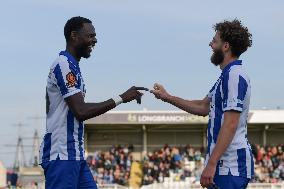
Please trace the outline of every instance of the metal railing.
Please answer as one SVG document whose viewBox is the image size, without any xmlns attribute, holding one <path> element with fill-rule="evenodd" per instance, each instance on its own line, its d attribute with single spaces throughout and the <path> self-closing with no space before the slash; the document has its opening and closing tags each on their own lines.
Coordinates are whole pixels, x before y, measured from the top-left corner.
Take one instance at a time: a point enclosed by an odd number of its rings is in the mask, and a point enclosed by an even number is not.
<svg viewBox="0 0 284 189">
<path fill-rule="evenodd" d="M 98 189 L 129 189 L 129 187 L 122 186 L 117 184 L 97 184 Z"/>
<path fill-rule="evenodd" d="M 140 188 L 141 189 L 204 189 L 199 185 L 201 184 L 192 184 L 180 181 L 178 182 L 160 183 L 156 183 L 149 185 L 145 185 Z M 247 189 L 284 189 L 284 181 L 281 183 L 249 183 Z M 98 188 L 99 189 L 132 189 L 131 187 L 127 187 L 116 184 L 97 184 Z M 30 186 L 32 185 L 27 185 L 22 188 L 23 189 L 44 189 L 44 183 L 39 183 L 38 188 Z"/>
<path fill-rule="evenodd" d="M 171 182 L 169 183 L 156 183 L 149 185 L 140 187 L 142 188 L 140 189 L 202 189 L 201 185 L 199 184 L 190 184 L 182 182 Z M 283 183 L 249 183 L 247 189 L 284 189 L 284 180 Z"/>
</svg>

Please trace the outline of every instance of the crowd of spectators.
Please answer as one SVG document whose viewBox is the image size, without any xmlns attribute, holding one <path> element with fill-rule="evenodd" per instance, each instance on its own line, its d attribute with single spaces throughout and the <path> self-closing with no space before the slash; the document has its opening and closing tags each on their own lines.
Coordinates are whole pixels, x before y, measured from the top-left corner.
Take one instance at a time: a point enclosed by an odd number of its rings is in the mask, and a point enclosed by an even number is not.
<svg viewBox="0 0 284 189">
<path fill-rule="evenodd" d="M 273 146 L 269 146 L 265 147 L 258 145 L 253 145 L 252 147 L 255 160 L 255 176 L 252 182 L 263 183 L 274 183 L 283 182 L 284 180 L 284 145 Z"/>
<path fill-rule="evenodd" d="M 203 169 L 204 169 L 204 148 L 199 149 L 194 148 L 189 145 L 177 147 L 172 147 L 166 144 L 158 150 L 151 151 L 143 154 L 143 159 L 139 162 L 142 166 L 142 185 L 148 185 L 154 183 L 163 183 L 166 179 L 170 179 L 173 181 L 185 181 L 189 179 L 191 183 L 198 183 Z M 133 160 L 132 154 L 134 150 L 133 145 L 125 146 L 117 145 L 119 146 L 112 146 L 109 150 L 104 152 L 100 151 L 96 151 L 92 155 L 87 157 L 87 161 L 95 180 L 99 184 L 117 184 L 127 186 L 129 186 L 130 173 Z M 259 145 L 252 145 L 252 152 L 254 157 L 255 167 L 255 175 L 251 182 L 260 183 L 277 183 L 284 182 L 284 145 L 272 146 L 268 146 L 264 147 Z M 7 171 L 7 178 L 8 188 L 22 188 L 17 181 L 17 173 Z M 39 188 L 38 184 L 34 183 L 31 188 Z"/>
<path fill-rule="evenodd" d="M 167 144 L 157 151 L 151 152 L 144 156 L 143 163 L 143 179 L 142 183 L 145 185 L 151 184 L 155 182 L 160 182 L 158 183 L 164 182 L 165 177 L 170 177 L 174 179 L 174 181 L 183 181 L 187 178 L 193 178 L 192 181 L 194 182 L 199 180 L 204 163 L 204 159 L 202 155 L 203 149 L 199 150 L 196 150 L 188 145 L 179 147 L 171 147 Z"/>
<path fill-rule="evenodd" d="M 189 145 L 177 147 L 172 147 L 166 144 L 161 148 L 157 150 L 143 154 L 143 158 L 141 162 L 143 175 L 142 178 L 142 185 L 148 185 L 156 182 L 161 183 L 169 178 L 175 181 L 184 181 L 190 179 L 190 182 L 195 183 L 199 183 L 200 178 L 202 171 L 204 168 L 204 148 L 199 149 L 194 148 Z M 128 186 L 129 182 L 131 165 L 133 160 L 132 155 L 134 148 L 131 144 L 130 146 L 113 146 L 106 152 L 97 151 L 93 155 L 88 157 L 87 160 L 95 179 L 98 184 L 118 184 Z M 264 183 L 275 183 L 284 181 L 284 146 L 263 147 L 259 145 L 253 145 L 252 148 L 255 164 L 255 175 L 251 182 Z"/>
<path fill-rule="evenodd" d="M 160 149 L 143 155 L 142 166 L 143 175 L 142 184 L 147 185 L 156 182 L 163 182 L 165 177 L 174 176 L 175 181 L 185 180 L 186 177 L 191 177 L 198 181 L 199 180 L 204 163 L 204 159 L 202 155 L 203 149 L 199 150 L 196 150 L 188 145 L 180 147 L 171 147 L 167 144 Z M 129 182 L 131 165 L 133 160 L 132 153 L 134 148 L 132 144 L 128 147 L 119 145 L 117 146 L 112 146 L 107 152 L 96 151 L 94 154 L 87 157 L 87 161 L 95 180 L 99 184 L 118 184 L 128 186 Z"/>
<path fill-rule="evenodd" d="M 131 145 L 127 147 L 118 145 L 119 146 L 114 146 L 109 149 L 109 151 L 105 152 L 97 151 L 91 156 L 87 157 L 87 162 L 90 167 L 90 168 L 95 180 L 98 184 L 117 184 L 126 186 L 130 185 L 127 183 L 129 182 L 131 165 L 132 163 L 132 159 L 133 145 Z"/>
</svg>

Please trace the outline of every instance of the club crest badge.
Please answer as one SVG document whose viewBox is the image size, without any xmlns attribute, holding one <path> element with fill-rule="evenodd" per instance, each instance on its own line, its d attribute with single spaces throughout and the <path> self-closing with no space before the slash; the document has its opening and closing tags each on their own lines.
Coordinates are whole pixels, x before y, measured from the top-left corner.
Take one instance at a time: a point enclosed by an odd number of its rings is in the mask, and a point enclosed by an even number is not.
<svg viewBox="0 0 284 189">
<path fill-rule="evenodd" d="M 70 72 L 66 75 L 67 85 L 68 88 L 73 87 L 76 85 L 77 81 L 75 74 L 71 72 Z"/>
</svg>

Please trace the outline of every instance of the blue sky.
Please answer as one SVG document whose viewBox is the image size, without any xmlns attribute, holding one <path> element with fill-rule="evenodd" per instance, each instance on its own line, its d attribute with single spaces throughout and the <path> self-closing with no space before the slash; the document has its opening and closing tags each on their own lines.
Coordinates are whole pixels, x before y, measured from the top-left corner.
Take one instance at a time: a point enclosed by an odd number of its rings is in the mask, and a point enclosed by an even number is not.
<svg viewBox="0 0 284 189">
<path fill-rule="evenodd" d="M 182 0 L 178 1 L 160 0 L 153 1 L 149 0 L 138 1 L 122 0 L 88 0 L 84 1 L 60 0 L 39 1 L 35 0 L 18 1 L 14 0 L 1 1 L 0 13 L 1 25 L 0 35 L 1 63 L 2 70 L 0 75 L 2 90 L 0 96 L 1 101 L 0 118 L 2 122 L 0 136 L 0 159 L 7 167 L 13 164 L 15 147 L 6 148 L 5 144 L 16 144 L 17 129 L 14 125 L 20 123 L 25 125 L 21 131 L 22 136 L 31 137 L 36 128 L 42 137 L 45 127 L 45 119 L 33 119 L 33 117 L 44 117 L 45 105 L 44 97 L 47 74 L 50 66 L 60 50 L 64 50 L 65 44 L 63 33 L 63 26 L 70 17 L 80 15 L 92 20 L 97 32 L 98 43 L 90 59 L 82 60 L 80 65 L 87 87 L 87 101 L 97 102 L 105 100 L 121 93 L 132 85 L 152 87 L 155 82 L 160 82 L 173 94 L 184 98 L 195 99 L 203 98 L 219 76 L 221 70 L 210 63 L 211 50 L 208 45 L 214 34 L 212 27 L 214 23 L 227 19 L 240 18 L 253 35 L 253 46 L 241 58 L 252 82 L 252 90 L 251 109 L 260 109 L 264 107 L 271 109 L 278 107 L 284 108 L 283 93 L 284 95 L 283 74 L 284 67 L 282 59 L 284 36 L 283 14 L 284 2 L 279 0 L 271 1 L 244 0 L 234 1 L 222 0 L 218 1 L 198 1 Z M 116 110 L 140 110 L 144 108 L 151 110 L 171 110 L 176 108 L 156 100 L 149 94 L 145 94 L 142 105 L 138 106 L 134 103 L 120 105 Z M 24 140 L 24 144 L 30 145 L 32 140 Z M 30 159 L 28 152 L 26 159 Z"/>
</svg>

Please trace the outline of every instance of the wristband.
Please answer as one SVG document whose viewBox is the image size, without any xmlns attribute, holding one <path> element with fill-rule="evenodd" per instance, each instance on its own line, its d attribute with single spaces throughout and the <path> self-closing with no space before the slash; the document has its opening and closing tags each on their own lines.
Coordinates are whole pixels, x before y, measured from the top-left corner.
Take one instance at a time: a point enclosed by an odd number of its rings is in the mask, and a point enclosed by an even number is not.
<svg viewBox="0 0 284 189">
<path fill-rule="evenodd" d="M 122 103 L 123 103 L 123 99 L 119 96 L 117 96 L 111 99 L 115 100 L 114 101 L 116 105 L 117 106 Z"/>
</svg>

